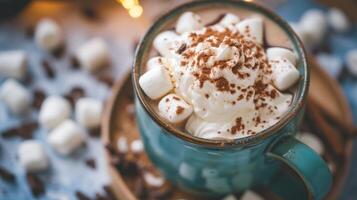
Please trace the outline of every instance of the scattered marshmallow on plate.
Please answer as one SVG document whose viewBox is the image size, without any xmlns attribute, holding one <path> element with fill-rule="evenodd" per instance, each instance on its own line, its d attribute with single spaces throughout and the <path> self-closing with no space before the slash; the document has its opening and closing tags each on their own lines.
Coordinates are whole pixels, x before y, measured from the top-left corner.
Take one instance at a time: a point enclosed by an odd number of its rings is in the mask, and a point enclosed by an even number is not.
<svg viewBox="0 0 357 200">
<path fill-rule="evenodd" d="M 82 45 L 76 50 L 75 55 L 81 67 L 85 70 L 91 72 L 93 72 L 110 63 L 110 55 L 109 50 L 105 41 L 101 38 L 93 38 Z"/>
<path fill-rule="evenodd" d="M 299 80 L 300 74 L 298 70 L 295 67 L 289 60 L 285 59 L 279 57 L 279 58 L 273 60 L 269 60 L 271 64 L 272 68 L 272 79 L 275 86 L 281 91 L 283 91 L 289 88 Z"/>
<path fill-rule="evenodd" d="M 27 56 L 25 52 L 21 50 L 13 50 L 9 51 L 4 51 L 0 52 L 0 76 L 18 79 L 22 79 L 24 78 L 26 74 L 27 60 Z"/>
<path fill-rule="evenodd" d="M 246 190 L 240 199 L 241 200 L 263 200 L 265 199 L 253 191 L 249 190 L 247 190 L 247 192 Z"/>
<path fill-rule="evenodd" d="M 310 133 L 308 133 L 298 134 L 297 139 L 299 140 L 303 143 L 307 145 L 311 148 L 317 153 L 320 155 L 322 155 L 323 154 L 325 150 L 322 142 L 318 137 Z"/>
<path fill-rule="evenodd" d="M 131 147 L 131 151 L 136 154 L 141 153 L 143 151 L 144 147 L 143 142 L 139 139 L 132 141 L 130 147 Z"/>
<path fill-rule="evenodd" d="M 102 102 L 98 100 L 86 97 L 82 98 L 81 98 L 76 102 L 75 107 L 75 117 L 77 122 L 82 126 L 89 129 L 92 128 L 98 127 L 100 125 L 102 113 Z"/>
<path fill-rule="evenodd" d="M 184 12 L 178 19 L 176 25 L 176 32 L 180 34 L 182 34 L 186 32 L 197 30 L 203 28 L 204 25 L 203 24 L 200 16 L 192 12 Z"/>
<path fill-rule="evenodd" d="M 126 138 L 122 136 L 118 138 L 117 143 L 117 147 L 119 152 L 122 153 L 127 153 L 128 151 L 128 143 Z"/>
<path fill-rule="evenodd" d="M 51 96 L 46 98 L 44 102 L 42 104 L 39 113 L 39 122 L 44 126 L 47 128 L 54 128 L 69 117 L 71 113 L 71 108 L 70 104 L 67 100 L 62 97 L 58 96 Z"/>
<path fill-rule="evenodd" d="M 23 86 L 15 80 L 13 79 L 8 79 L 1 85 L 0 92 L 0 97 L 3 102 L 7 105 L 9 109 L 12 113 L 19 114 L 27 111 L 31 102 L 31 95 L 29 91 Z"/>
<path fill-rule="evenodd" d="M 319 64 L 333 77 L 336 78 L 338 77 L 342 70 L 343 66 L 342 60 L 336 56 L 335 56 L 332 54 L 321 53 L 316 55 L 316 59 Z"/>
<path fill-rule="evenodd" d="M 54 20 L 47 18 L 45 18 L 38 22 L 38 23 L 35 30 L 35 40 L 38 45 L 39 46 L 44 49 L 51 52 L 52 51 L 56 50 L 62 46 L 64 41 L 63 38 L 63 34 L 61 28 Z"/>
<path fill-rule="evenodd" d="M 247 37 L 255 41 L 260 44 L 264 43 L 263 42 L 263 20 L 260 18 L 255 17 L 253 18 L 248 18 L 236 24 L 236 28 L 238 29 L 240 33 L 245 34 L 246 34 Z"/>
<path fill-rule="evenodd" d="M 357 49 L 351 49 L 353 50 L 349 50 L 346 55 L 346 64 L 349 70 L 353 75 L 357 76 Z"/>
<path fill-rule="evenodd" d="M 165 179 L 161 177 L 153 175 L 153 174 L 149 172 L 145 172 L 143 176 L 143 177 L 145 181 L 149 186 L 156 187 L 160 187 L 165 183 Z"/>
<path fill-rule="evenodd" d="M 164 118 L 170 122 L 173 123 L 179 123 L 185 120 L 186 119 L 192 114 L 193 110 L 192 106 L 187 103 L 182 98 L 175 94 L 169 94 L 161 99 L 158 105 L 159 114 Z"/>
<path fill-rule="evenodd" d="M 141 88 L 148 97 L 154 100 L 159 98 L 163 96 L 173 89 L 173 85 L 168 70 L 164 68 L 166 67 L 161 66 L 152 69 L 146 72 L 142 75 L 140 76 L 139 80 L 139 84 Z"/>
<path fill-rule="evenodd" d="M 350 28 L 350 23 L 347 17 L 343 11 L 337 8 L 332 8 L 328 11 L 327 15 L 327 19 L 329 24 L 331 28 L 337 32 L 342 32 L 340 33 L 347 32 Z"/>
<path fill-rule="evenodd" d="M 18 152 L 18 157 L 20 165 L 28 172 L 35 172 L 47 169 L 49 165 L 49 162 L 48 157 L 42 145 L 42 144 L 35 140 L 28 140 L 23 142 L 19 145 Z"/>
<path fill-rule="evenodd" d="M 67 120 L 63 122 L 58 126 L 49 134 L 48 138 L 48 142 L 56 152 L 62 155 L 68 155 L 75 151 L 85 140 L 85 137 L 84 132 L 81 127 L 71 120 Z"/>
<path fill-rule="evenodd" d="M 326 34 L 327 28 L 327 20 L 324 13 L 321 11 L 317 9 L 311 9 L 307 11 L 306 11 L 301 18 L 299 25 L 302 30 L 306 33 L 307 40 L 310 42 L 312 47 L 316 46 L 317 45 L 322 41 L 325 34 Z"/>
</svg>

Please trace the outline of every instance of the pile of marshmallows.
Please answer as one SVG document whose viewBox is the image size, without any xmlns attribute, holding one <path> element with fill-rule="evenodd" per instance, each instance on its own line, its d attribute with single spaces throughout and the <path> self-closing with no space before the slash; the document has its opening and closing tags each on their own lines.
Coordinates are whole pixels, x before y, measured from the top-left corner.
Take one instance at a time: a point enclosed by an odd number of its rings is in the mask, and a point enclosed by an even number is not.
<svg viewBox="0 0 357 200">
<path fill-rule="evenodd" d="M 78 100 L 75 105 L 75 121 L 70 119 L 72 111 L 70 103 L 64 98 L 60 96 L 48 96 L 41 106 L 38 119 L 41 125 L 50 131 L 47 140 L 54 150 L 61 155 L 69 155 L 81 145 L 85 140 L 85 129 L 91 129 L 99 127 L 102 113 L 102 102 L 92 98 L 85 97 Z M 27 72 L 27 57 L 26 52 L 19 50 L 0 52 L 0 76 L 7 78 L 0 88 L 0 98 L 8 108 L 11 113 L 18 115 L 26 113 L 29 109 L 31 104 L 32 98 L 30 91 L 21 84 L 18 80 L 24 80 Z M 94 38 L 85 43 L 76 50 L 75 56 L 82 68 L 87 71 L 92 72 L 108 64 L 110 60 L 110 56 L 108 48 L 103 39 L 98 38 Z M 36 171 L 45 169 L 49 166 L 48 158 L 41 143 L 35 140 L 28 140 L 19 145 L 18 155 L 20 164 L 28 171 Z M 38 46 L 47 51 L 52 52 L 59 48 L 64 44 L 63 33 L 59 25 L 51 19 L 43 19 L 37 25 L 35 31 L 35 40 Z"/>
<path fill-rule="evenodd" d="M 191 12 L 186 12 L 179 17 L 176 24 L 175 31 L 165 31 L 157 35 L 153 42 L 154 48 L 159 52 L 162 57 L 154 57 L 148 60 L 147 65 L 147 71 L 139 79 L 139 84 L 146 95 L 151 99 L 156 100 L 161 98 L 158 104 L 159 114 L 171 123 L 179 123 L 184 121 L 192 114 L 193 110 L 192 106 L 176 94 L 166 94 L 171 92 L 175 87 L 170 73 L 171 61 L 175 57 L 172 51 L 175 41 L 183 37 L 190 32 L 203 29 L 204 27 L 199 15 Z M 290 64 L 284 64 L 288 62 L 280 62 L 272 69 L 276 71 L 274 81 L 275 87 L 282 91 L 291 87 L 300 77 L 299 71 L 295 67 L 297 60 L 296 55 L 292 51 L 285 48 L 274 47 L 267 49 L 266 53 L 269 60 L 277 60 L 281 59 L 289 61 Z M 250 35 L 245 37 L 255 40 L 259 44 L 263 44 L 263 22 L 261 18 L 248 18 L 242 21 L 234 14 L 228 13 L 216 24 L 224 27 L 235 26 L 242 34 L 248 26 L 250 30 Z M 229 49 L 223 49 L 219 54 L 222 60 L 226 59 L 229 55 Z M 182 34 L 181 36 L 177 34 Z"/>
</svg>

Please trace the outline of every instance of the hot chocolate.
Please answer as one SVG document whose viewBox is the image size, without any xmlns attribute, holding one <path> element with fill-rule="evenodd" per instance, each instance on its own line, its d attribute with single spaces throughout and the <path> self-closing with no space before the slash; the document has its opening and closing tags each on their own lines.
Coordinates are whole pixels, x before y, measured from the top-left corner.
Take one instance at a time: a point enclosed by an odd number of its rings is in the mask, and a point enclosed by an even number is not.
<svg viewBox="0 0 357 200">
<path fill-rule="evenodd" d="M 159 113 L 163 120 L 195 136 L 208 139 L 232 139 L 250 136 L 268 128 L 278 122 L 283 115 L 288 111 L 293 98 L 294 90 L 293 86 L 301 76 L 296 68 L 297 58 L 291 47 L 289 39 L 279 27 L 263 16 L 243 10 L 233 10 L 226 9 L 219 13 L 208 10 L 183 13 L 176 21 L 174 25 L 174 31 L 168 28 L 157 35 L 153 42 L 152 52 L 150 52 L 146 67 L 146 72 L 141 75 L 139 83 L 152 107 Z"/>
</svg>

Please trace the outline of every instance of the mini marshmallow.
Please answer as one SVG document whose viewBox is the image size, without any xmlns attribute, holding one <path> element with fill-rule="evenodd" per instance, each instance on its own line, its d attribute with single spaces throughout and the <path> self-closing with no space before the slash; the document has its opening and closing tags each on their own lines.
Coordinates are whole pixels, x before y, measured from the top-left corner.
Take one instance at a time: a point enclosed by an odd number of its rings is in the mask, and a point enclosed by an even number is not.
<svg viewBox="0 0 357 200">
<path fill-rule="evenodd" d="M 357 49 L 351 49 L 353 50 L 349 50 L 346 55 L 346 64 L 350 72 L 356 76 L 357 76 Z"/>
<path fill-rule="evenodd" d="M 117 147 L 119 152 L 122 153 L 127 153 L 128 151 L 128 145 L 127 140 L 126 138 L 121 136 L 121 137 L 118 138 L 117 143 Z"/>
<path fill-rule="evenodd" d="M 248 190 L 241 196 L 240 200 L 264 200 L 264 198 L 259 195 L 255 192 L 250 190 Z"/>
<path fill-rule="evenodd" d="M 167 66 L 168 64 L 168 62 L 166 58 L 157 56 L 158 57 L 153 57 L 149 59 L 146 66 L 147 66 L 147 70 L 150 70 L 157 67 L 162 66 Z"/>
<path fill-rule="evenodd" d="M 134 153 L 141 153 L 143 151 L 144 147 L 144 146 L 141 140 L 137 139 L 139 140 L 136 140 L 132 141 L 130 147 L 131 147 L 131 151 Z"/>
<path fill-rule="evenodd" d="M 175 27 L 177 33 L 182 34 L 186 32 L 197 30 L 203 28 L 204 25 L 203 24 L 200 16 L 192 12 L 186 12 L 182 14 L 177 21 L 176 25 L 176 29 Z"/>
<path fill-rule="evenodd" d="M 86 97 L 85 98 L 81 98 L 76 102 L 75 107 L 75 118 L 78 123 L 82 126 L 89 129 L 92 128 L 98 127 L 100 125 L 102 113 L 102 102 L 98 100 Z"/>
<path fill-rule="evenodd" d="M 35 40 L 38 46 L 48 51 L 53 51 L 57 49 L 61 46 L 63 45 L 63 38 L 62 31 L 60 27 L 54 20 L 50 19 L 46 18 L 48 19 L 42 19 L 37 25 L 35 31 Z"/>
<path fill-rule="evenodd" d="M 49 165 L 48 157 L 42 145 L 42 144 L 35 140 L 28 140 L 23 142 L 19 145 L 18 152 L 18 157 L 20 165 L 24 168 L 26 172 L 35 172 L 47 169 Z"/>
<path fill-rule="evenodd" d="M 173 31 L 165 31 L 163 32 L 162 32 L 156 36 L 153 42 L 153 45 L 155 48 L 160 54 L 161 55 L 165 57 L 171 57 L 173 53 L 172 54 L 172 49 L 174 46 L 174 42 L 180 37 Z"/>
<path fill-rule="evenodd" d="M 44 126 L 47 128 L 51 128 L 50 129 L 55 127 L 68 118 L 69 118 L 71 112 L 71 108 L 70 104 L 67 100 L 62 97 L 58 96 L 51 96 L 46 98 L 44 102 L 42 103 L 41 108 L 39 112 L 39 122 Z"/>
<path fill-rule="evenodd" d="M 304 13 L 300 21 L 300 26 L 306 33 L 308 38 L 310 38 L 312 44 L 310 45 L 314 46 L 318 45 L 322 40 L 326 32 L 327 28 L 327 21 L 325 16 L 323 12 L 319 10 L 315 9 L 311 9 Z"/>
<path fill-rule="evenodd" d="M 193 110 L 192 106 L 187 103 L 180 97 L 174 94 L 169 94 L 161 99 L 158 105 L 159 114 L 164 118 L 170 122 L 173 123 L 178 123 L 183 121 L 189 117 L 192 114 Z"/>
<path fill-rule="evenodd" d="M 281 91 L 283 91 L 289 88 L 295 83 L 297 82 L 300 76 L 299 72 L 291 62 L 286 59 L 278 58 L 279 59 L 272 60 L 270 61 L 272 68 L 272 79 L 275 86 L 276 87 Z"/>
<path fill-rule="evenodd" d="M 91 72 L 95 71 L 102 67 L 109 64 L 110 62 L 110 55 L 109 50 L 105 41 L 101 38 L 93 38 L 85 43 L 79 47 L 75 53 L 75 55 L 81 67 L 85 70 Z"/>
<path fill-rule="evenodd" d="M 27 61 L 27 57 L 25 52 L 21 50 L 13 50 L 9 51 L 6 51 L 0 52 L 0 76 L 18 79 L 22 79 L 25 77 L 26 73 Z"/>
<path fill-rule="evenodd" d="M 49 135 L 47 139 L 48 142 L 56 152 L 62 155 L 68 155 L 75 151 L 80 145 L 84 142 L 85 138 L 84 132 L 79 125 L 78 125 L 74 122 L 70 120 L 67 120 L 63 122 L 52 131 Z"/>
<path fill-rule="evenodd" d="M 259 44 L 262 44 L 263 42 L 263 21 L 261 18 L 257 18 L 255 17 L 253 18 L 249 18 L 242 21 L 237 24 L 236 27 L 239 31 L 242 34 L 251 39 L 255 41 Z"/>
<path fill-rule="evenodd" d="M 319 64 L 333 77 L 336 78 L 338 77 L 342 70 L 343 66 L 342 60 L 338 57 L 333 55 L 334 54 L 319 53 L 321 54 L 316 55 L 316 59 Z"/>
<path fill-rule="evenodd" d="M 28 90 L 15 80 L 13 79 L 8 79 L 1 85 L 0 92 L 0 97 L 2 101 L 6 104 L 12 113 L 19 114 L 24 112 L 27 111 L 31 102 L 31 95 Z"/>
<path fill-rule="evenodd" d="M 325 151 L 324 148 L 322 141 L 316 136 L 310 133 L 304 133 L 300 135 L 296 138 L 299 140 L 303 143 L 307 145 L 311 148 L 317 153 L 320 155 L 322 155 L 324 152 Z"/>
<path fill-rule="evenodd" d="M 223 18 L 220 20 L 219 24 L 225 26 L 223 27 L 228 27 L 236 24 L 240 21 L 239 17 L 231 13 L 226 13 L 228 14 L 225 14 Z"/>
<path fill-rule="evenodd" d="M 220 61 L 232 59 L 234 55 L 234 51 L 233 47 L 226 45 L 220 45 L 218 49 L 217 47 L 216 53 L 216 57 L 217 61 Z"/>
<path fill-rule="evenodd" d="M 229 195 L 224 197 L 222 200 L 237 200 L 237 198 L 232 194 Z"/>
<path fill-rule="evenodd" d="M 155 176 L 151 173 L 147 172 L 145 172 L 143 177 L 146 183 L 150 186 L 156 187 L 160 187 L 165 183 L 165 179 L 161 177 Z"/>
<path fill-rule="evenodd" d="M 267 56 L 269 60 L 273 60 L 279 58 L 283 58 L 288 60 L 294 65 L 296 65 L 296 62 L 297 58 L 294 52 L 288 49 L 279 47 L 272 47 L 267 49 Z"/>
<path fill-rule="evenodd" d="M 350 29 L 350 25 L 349 21 L 347 17 L 343 11 L 337 8 L 332 8 L 328 11 L 327 15 L 327 19 L 328 23 L 332 29 L 333 29 L 337 32 L 345 32 L 349 30 Z"/>
<path fill-rule="evenodd" d="M 152 99 L 157 99 L 163 96 L 173 89 L 173 85 L 168 71 L 162 66 L 151 69 L 140 76 L 139 80 L 139 84 L 142 89 L 147 96 Z"/>
</svg>

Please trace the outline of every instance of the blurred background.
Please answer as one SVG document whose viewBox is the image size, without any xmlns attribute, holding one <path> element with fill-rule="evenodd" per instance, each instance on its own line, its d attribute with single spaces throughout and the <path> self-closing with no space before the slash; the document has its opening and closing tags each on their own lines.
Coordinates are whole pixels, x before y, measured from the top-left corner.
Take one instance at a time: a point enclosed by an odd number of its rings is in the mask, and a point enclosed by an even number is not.
<svg viewBox="0 0 357 200">
<path fill-rule="evenodd" d="M 0 199 L 9 200 L 34 199 L 56 199 L 60 200 L 73 199 L 99 199 L 100 195 L 110 199 L 106 186 L 110 185 L 111 176 L 107 171 L 107 162 L 104 155 L 105 149 L 101 141 L 99 127 L 86 129 L 87 137 L 85 144 L 69 156 L 58 155 L 45 140 L 49 130 L 37 123 L 40 107 L 46 96 L 61 95 L 74 104 L 77 99 L 84 96 L 105 104 L 110 96 L 113 86 L 126 79 L 132 63 L 136 46 L 147 29 L 161 15 L 176 6 L 189 1 L 183 0 L 79 0 L 0 0 L 0 54 L 11 50 L 21 50 L 26 56 L 27 73 L 17 80 L 32 96 L 31 110 L 23 114 L 14 114 L 5 102 L 0 102 Z M 251 0 L 272 9 L 289 22 L 302 38 L 306 45 L 313 64 L 322 68 L 328 75 L 332 84 L 337 83 L 344 93 L 340 98 L 348 102 L 348 108 L 355 120 L 351 121 L 357 123 L 357 0 L 338 0 Z M 320 108 L 313 112 L 325 112 L 335 122 L 341 125 L 339 132 L 344 135 L 349 132 L 340 146 L 327 145 L 327 148 L 343 148 L 337 157 L 335 165 L 336 171 L 342 171 L 335 176 L 345 176 L 338 180 L 338 198 L 346 200 L 357 199 L 357 142 L 354 138 L 355 127 L 336 115 L 329 115 L 330 108 L 335 106 L 329 103 L 331 99 L 316 100 L 314 105 Z M 98 38 L 105 43 L 109 51 L 110 63 L 104 68 L 94 72 L 79 68 L 75 55 L 79 47 L 94 38 Z M 40 141 L 50 161 L 50 168 L 30 178 L 19 162 L 18 148 L 25 141 L 31 139 Z M 302 16 L 312 9 L 316 9 L 325 15 L 328 24 L 320 41 L 313 45 L 304 35 L 299 26 Z M 41 46 L 41 42 L 37 41 L 36 28 L 40 21 L 47 18 L 55 21 L 61 29 L 64 41 L 60 48 L 52 49 Z M 0 73 L 0 87 L 9 77 Z M 39 191 L 38 181 L 42 182 L 45 191 Z M 333 133 L 323 134 L 334 139 Z M 328 91 L 331 87 L 321 89 Z M 72 112 L 70 117 L 75 118 Z M 322 143 L 327 143 L 323 138 Z"/>
</svg>

